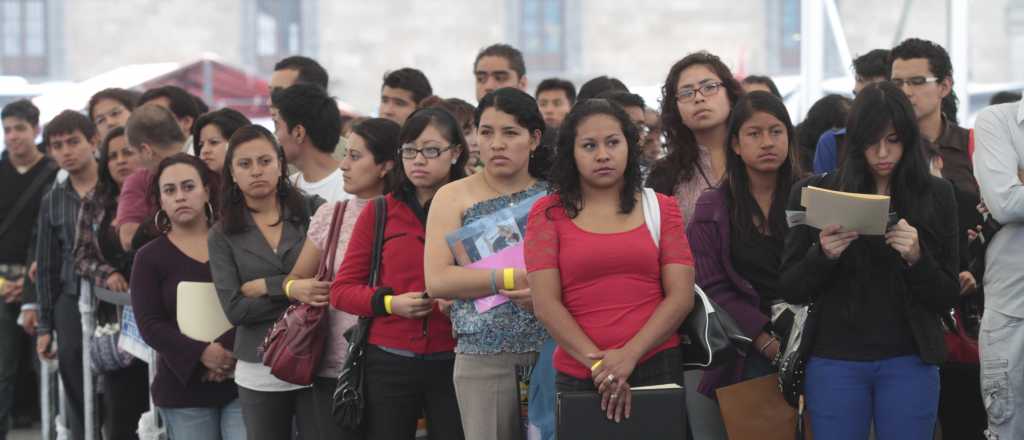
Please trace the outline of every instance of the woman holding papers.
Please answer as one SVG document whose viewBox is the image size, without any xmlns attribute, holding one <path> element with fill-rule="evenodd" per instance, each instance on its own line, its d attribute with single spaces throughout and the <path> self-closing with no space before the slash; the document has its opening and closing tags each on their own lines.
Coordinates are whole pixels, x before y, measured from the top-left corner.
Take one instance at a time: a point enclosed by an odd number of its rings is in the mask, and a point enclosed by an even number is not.
<svg viewBox="0 0 1024 440">
<path fill-rule="evenodd" d="M 547 170 L 550 151 L 539 144 L 546 126 L 535 100 L 526 93 L 514 88 L 502 88 L 483 97 L 476 111 L 480 157 L 484 164 L 483 171 L 449 184 L 438 190 L 428 222 L 425 261 L 427 287 L 432 297 L 454 299 L 451 315 L 457 338 L 454 378 L 464 428 L 468 439 L 523 439 L 518 385 L 514 379 L 517 367 L 532 367 L 549 335 L 533 314 L 533 303 L 522 260 L 520 223 L 514 220 L 520 212 L 523 226 L 531 205 L 548 190 L 543 176 Z M 457 261 L 446 237 L 469 224 L 482 225 L 475 255 L 489 255 L 477 261 Z M 549 393 L 530 402 L 532 407 L 546 407 L 553 423 L 553 379 L 549 373 Z M 483 298 L 503 300 L 487 310 L 478 305 Z M 513 266 L 509 259 L 519 259 L 518 267 Z"/>
<path fill-rule="evenodd" d="M 96 286 L 106 288 L 116 292 L 127 292 L 128 285 L 127 277 L 131 270 L 131 256 L 122 249 L 111 223 L 116 213 L 118 195 L 124 179 L 141 165 L 137 151 L 128 145 L 124 128 L 118 127 L 111 130 L 100 144 L 98 163 L 98 181 L 94 190 L 84 198 L 78 218 L 78 232 L 74 251 L 76 271 Z M 133 438 L 139 417 L 148 409 L 148 369 L 144 362 L 136 361 L 129 367 L 106 373 L 102 382 L 103 394 L 104 432 L 106 438 L 113 440 Z M 120 322 L 119 307 L 100 301 L 97 306 L 98 324 L 115 323 Z"/>
<path fill-rule="evenodd" d="M 294 423 L 302 438 L 315 438 L 317 430 L 312 388 L 284 382 L 273 375 L 257 350 L 275 322 L 291 303 L 281 283 L 297 261 L 311 216 L 322 200 L 315 196 L 308 198 L 291 185 L 286 177 L 285 153 L 270 131 L 256 125 L 250 125 L 237 130 L 230 140 L 225 160 L 220 220 L 210 231 L 208 240 L 211 270 L 220 302 L 230 323 L 236 326 L 235 356 L 239 359 L 233 372 L 249 439 L 286 439 L 292 436 Z"/>
<path fill-rule="evenodd" d="M 158 207 L 157 222 L 162 235 L 141 248 L 136 254 L 131 281 L 132 303 L 140 331 L 146 343 L 157 352 L 157 372 L 151 388 L 152 397 L 164 421 L 171 440 L 184 439 L 219 440 L 242 439 L 246 436 L 235 385 L 231 375 L 236 361 L 232 353 L 234 331 L 229 331 L 213 342 L 197 341 L 182 334 L 177 322 L 177 291 L 180 282 L 212 282 L 206 236 L 214 214 L 211 195 L 216 193 L 209 170 L 198 158 L 184 154 L 178 154 L 161 162 L 150 189 L 150 196 Z"/>
<path fill-rule="evenodd" d="M 608 418 L 618 421 L 630 416 L 631 387 L 684 382 L 677 330 L 693 306 L 693 262 L 677 204 L 671 197 L 641 190 L 639 133 L 622 108 L 601 98 L 576 104 L 561 127 L 551 177 L 552 193 L 538 201 L 530 212 L 525 249 L 529 285 L 533 293 L 535 312 L 559 345 L 554 356 L 558 391 L 594 390 L 602 395 L 602 408 Z M 646 218 L 642 205 L 645 197 L 659 208 L 660 218 Z M 686 408 L 679 408 L 680 417 Z"/>
<path fill-rule="evenodd" d="M 332 218 L 336 209 L 343 210 L 333 270 L 337 273 L 344 260 L 344 256 L 356 222 L 363 209 L 372 199 L 391 192 L 390 171 L 395 167 L 395 156 L 400 144 L 398 140 L 401 127 L 393 121 L 382 118 L 374 118 L 355 123 L 347 140 L 347 151 L 339 166 L 344 173 L 344 191 L 356 197 L 342 203 L 340 209 L 336 204 L 326 203 L 319 208 L 311 220 L 305 244 L 291 273 L 284 281 L 287 292 L 296 300 L 316 306 L 328 306 L 331 282 L 314 280 L 330 233 Z M 357 322 L 357 316 L 330 307 L 324 355 L 318 374 L 313 383 L 316 406 L 317 423 L 322 437 L 337 440 L 355 437 L 342 431 L 331 416 L 332 398 L 349 346 L 342 334 Z"/>
<path fill-rule="evenodd" d="M 889 195 L 894 216 L 885 235 L 863 236 L 834 224 L 819 230 L 806 225 L 793 226 L 786 237 L 778 295 L 790 303 L 815 302 L 819 318 L 811 337 L 811 354 L 806 370 L 806 398 L 815 437 L 833 439 L 865 439 L 873 420 L 877 439 L 932 439 L 939 395 L 939 366 L 945 359 L 945 343 L 939 317 L 958 302 L 957 213 L 951 184 L 930 175 L 921 147 L 914 109 L 902 90 L 887 82 L 866 87 L 854 100 L 847 130 L 846 158 L 838 174 L 813 177 L 792 190 L 787 209 L 801 211 L 801 186 L 810 185 L 852 193 Z"/>
<path fill-rule="evenodd" d="M 700 387 L 701 392 L 713 397 L 715 389 L 747 379 L 757 378 L 775 371 L 775 359 L 781 348 L 779 337 L 770 325 L 771 305 L 780 298 L 778 291 L 779 268 L 787 226 L 785 210 L 791 187 L 799 173 L 792 153 L 795 147 L 794 129 L 785 105 L 779 99 L 767 92 L 755 91 L 741 97 L 733 110 L 729 125 L 730 153 L 727 158 L 726 176 L 721 186 L 706 193 L 698 200 L 694 216 L 686 230 L 696 263 L 696 281 L 709 297 L 732 316 L 743 330 L 754 342 L 752 346 L 757 351 L 737 359 L 737 363 L 706 372 Z"/>
<path fill-rule="evenodd" d="M 384 197 L 386 204 L 385 227 L 378 286 L 368 286 L 378 210 L 372 202 L 363 210 L 355 224 L 342 266 L 331 287 L 330 303 L 334 307 L 357 316 L 374 317 L 369 331 L 365 367 L 366 410 L 364 419 L 365 435 L 367 439 L 410 440 L 415 437 L 417 421 L 425 412 L 431 438 L 456 440 L 464 437 L 452 380 L 455 355 L 451 323 L 441 309 L 442 303 L 427 296 L 424 278 L 424 241 L 427 216 L 437 189 L 448 183 L 464 177 L 468 153 L 461 129 L 452 115 L 439 107 L 416 110 L 404 124 L 399 138 L 401 166 L 394 167 L 397 183 L 393 191 Z"/>
</svg>

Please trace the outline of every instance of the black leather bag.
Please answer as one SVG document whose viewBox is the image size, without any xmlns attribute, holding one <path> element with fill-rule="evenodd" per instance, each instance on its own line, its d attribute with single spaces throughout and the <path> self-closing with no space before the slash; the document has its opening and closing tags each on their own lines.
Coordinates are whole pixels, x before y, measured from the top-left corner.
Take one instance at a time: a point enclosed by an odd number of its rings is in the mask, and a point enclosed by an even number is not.
<svg viewBox="0 0 1024 440">
<path fill-rule="evenodd" d="M 684 370 L 714 368 L 731 363 L 739 356 L 743 356 L 749 350 L 752 340 L 744 334 L 733 318 L 710 299 L 699 287 L 694 285 L 694 306 L 687 318 L 679 329 Z"/>
<path fill-rule="evenodd" d="M 684 370 L 711 368 L 728 364 L 749 350 L 752 340 L 744 334 L 733 318 L 715 304 L 698 286 L 694 284 L 694 305 L 693 309 L 678 330 L 681 341 L 681 351 Z M 646 225 L 656 246 L 660 246 L 661 216 L 656 194 L 649 188 L 644 188 L 642 195 L 641 206 L 643 210 Z"/>
<path fill-rule="evenodd" d="M 366 403 L 365 384 L 366 353 L 369 331 L 373 317 L 360 317 L 359 322 L 344 333 L 349 343 L 347 357 L 337 381 L 337 385 L 332 398 L 332 415 L 336 424 L 345 429 L 357 431 L 362 430 L 365 419 Z M 371 261 L 371 268 L 368 285 L 374 287 L 379 285 L 381 256 L 384 237 L 384 230 L 387 214 L 386 200 L 382 197 L 374 200 L 376 217 L 375 222 L 375 235 Z"/>
</svg>

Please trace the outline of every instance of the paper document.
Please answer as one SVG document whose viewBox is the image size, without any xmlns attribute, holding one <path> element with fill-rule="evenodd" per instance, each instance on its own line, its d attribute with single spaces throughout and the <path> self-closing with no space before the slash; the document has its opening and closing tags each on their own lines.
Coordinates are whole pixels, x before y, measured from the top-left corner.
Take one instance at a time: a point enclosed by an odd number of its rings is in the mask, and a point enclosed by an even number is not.
<svg viewBox="0 0 1024 440">
<path fill-rule="evenodd" d="M 806 215 L 805 224 L 821 229 L 829 225 L 841 225 L 843 231 L 855 231 L 863 235 L 885 235 L 889 220 L 890 197 L 881 195 L 851 193 L 828 190 L 811 186 L 802 188 L 801 203 L 806 209 Z"/>
<path fill-rule="evenodd" d="M 177 291 L 177 321 L 182 334 L 196 340 L 203 342 L 212 342 L 232 328 L 224 312 L 213 283 L 189 282 L 180 282 Z"/>
</svg>

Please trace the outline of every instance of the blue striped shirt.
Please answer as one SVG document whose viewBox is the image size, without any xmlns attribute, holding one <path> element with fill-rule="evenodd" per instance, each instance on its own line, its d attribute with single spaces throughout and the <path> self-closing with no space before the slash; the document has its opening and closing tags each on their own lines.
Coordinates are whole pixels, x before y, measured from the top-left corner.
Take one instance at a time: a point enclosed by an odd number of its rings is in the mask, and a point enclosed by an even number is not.
<svg viewBox="0 0 1024 440">
<path fill-rule="evenodd" d="M 36 254 L 37 270 L 37 292 L 40 311 L 37 332 L 48 333 L 53 329 L 53 306 L 59 295 L 64 294 L 77 298 L 79 294 L 79 277 L 76 273 L 73 255 L 78 216 L 82 200 L 71 184 L 70 178 L 54 185 L 43 198 L 40 209 L 37 230 Z"/>
</svg>

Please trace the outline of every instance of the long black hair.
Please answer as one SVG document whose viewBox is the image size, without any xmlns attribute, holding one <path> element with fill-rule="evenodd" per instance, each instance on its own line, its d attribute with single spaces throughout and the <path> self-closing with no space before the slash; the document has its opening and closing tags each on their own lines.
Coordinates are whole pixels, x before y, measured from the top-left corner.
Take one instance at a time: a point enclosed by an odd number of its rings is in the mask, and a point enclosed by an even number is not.
<svg viewBox="0 0 1024 440">
<path fill-rule="evenodd" d="M 826 131 L 845 127 L 852 102 L 849 98 L 835 94 L 830 94 L 818 100 L 811 106 L 804 119 L 796 128 L 797 134 L 798 156 L 802 168 L 806 170 L 813 169 L 813 161 L 818 140 Z"/>
<path fill-rule="evenodd" d="M 865 155 L 866 150 L 884 137 L 890 128 L 894 130 L 902 145 L 902 156 L 893 171 L 889 185 L 892 202 L 896 212 L 913 224 L 923 224 L 931 210 L 930 175 L 929 168 L 923 153 L 914 109 L 903 91 L 889 81 L 866 86 L 854 100 L 847 126 L 845 159 L 838 173 L 839 190 L 860 193 L 875 193 L 877 188 Z"/>
<path fill-rule="evenodd" d="M 627 143 L 628 157 L 624 177 L 624 184 L 620 194 L 619 212 L 625 214 L 632 212 L 636 203 L 636 195 L 642 188 L 642 176 L 639 165 L 641 151 L 638 129 L 631 121 L 627 113 L 617 104 L 604 99 L 591 99 L 577 103 L 566 117 L 560 130 L 549 181 L 554 194 L 558 194 L 566 215 L 571 218 L 575 218 L 583 207 L 581 178 L 574 154 L 578 126 L 588 117 L 598 115 L 608 115 L 618 121 Z"/>
<path fill-rule="evenodd" d="M 394 164 L 393 168 L 402 165 L 397 162 L 397 152 L 400 147 L 399 136 L 402 127 L 392 120 L 384 118 L 372 118 L 356 122 L 351 129 L 353 134 L 360 136 L 365 142 L 368 150 L 372 156 L 375 164 L 379 165 L 391 160 Z M 394 173 L 389 172 L 383 179 L 383 194 L 389 194 L 396 185 Z"/>
<path fill-rule="evenodd" d="M 661 116 L 663 131 L 665 135 L 668 154 L 653 165 L 647 180 L 647 186 L 662 194 L 672 195 L 677 184 L 682 181 L 689 181 L 694 175 L 700 156 L 697 140 L 692 130 L 683 124 L 677 104 L 677 86 L 681 73 L 688 68 L 697 65 L 704 65 L 720 78 L 728 98 L 730 106 L 733 106 L 744 93 L 741 84 L 735 79 L 730 70 L 719 57 L 705 51 L 700 51 L 688 55 L 673 65 L 662 87 Z"/>
<path fill-rule="evenodd" d="M 536 101 L 532 96 L 516 88 L 507 87 L 490 92 L 482 98 L 475 112 L 475 118 L 478 129 L 482 113 L 487 109 L 493 107 L 514 117 L 517 124 L 527 129 L 532 137 L 537 131 L 541 132 L 537 138 L 538 146 L 535 151 L 531 153 L 528 166 L 529 175 L 537 179 L 546 180 L 551 164 L 552 153 L 549 146 L 542 143 L 547 128 Z"/>
<path fill-rule="evenodd" d="M 245 212 L 249 209 L 245 203 L 244 197 L 234 178 L 231 166 L 235 152 L 240 145 L 255 140 L 263 139 L 270 143 L 276 153 L 280 168 L 280 175 L 277 185 L 275 195 L 278 200 L 280 215 L 277 224 L 285 220 L 300 223 L 308 220 L 308 215 L 305 211 L 304 195 L 290 183 L 287 172 L 287 164 L 283 150 L 272 133 L 262 126 L 256 125 L 249 125 L 240 128 L 230 137 L 226 154 L 220 203 L 220 219 L 223 232 L 228 235 L 237 234 L 246 231 Z M 285 218 L 286 212 L 290 214 L 290 218 Z"/>
<path fill-rule="evenodd" d="M 93 192 L 93 200 L 102 208 L 105 213 L 109 213 L 116 210 L 120 189 L 119 185 L 115 182 L 109 167 L 109 145 L 112 140 L 126 136 L 124 127 L 115 127 L 108 132 L 99 145 L 98 154 L 98 179 Z M 105 228 L 110 222 L 105 218 L 109 215 L 104 215 L 104 224 L 100 226 Z"/>
<path fill-rule="evenodd" d="M 449 173 L 449 182 L 458 180 L 466 176 L 465 166 L 468 160 L 468 144 L 457 120 L 446 110 L 437 107 L 419 108 L 411 114 L 402 127 L 399 137 L 400 145 L 413 142 L 419 137 L 428 126 L 434 126 L 450 144 L 459 148 L 459 154 L 455 164 L 451 165 Z M 393 179 L 397 184 L 396 188 L 405 191 L 416 191 L 406 174 L 402 163 L 397 163 L 390 173 L 394 175 Z"/>
<path fill-rule="evenodd" d="M 741 97 L 733 109 L 729 120 L 727 145 L 731 147 L 737 144 L 742 126 L 757 112 L 763 112 L 776 118 L 786 127 L 788 142 L 788 155 L 778 170 L 771 206 L 767 218 L 759 207 L 750 190 L 750 179 L 746 165 L 741 156 L 731 151 L 727 154 L 726 175 L 723 185 L 727 195 L 731 223 L 741 231 L 740 237 L 733 238 L 743 240 L 751 238 L 756 231 L 769 232 L 774 237 L 784 237 L 788 229 L 785 214 L 785 210 L 791 187 L 799 175 L 799 165 L 794 155 L 796 144 L 795 130 L 784 103 L 769 92 L 755 91 Z"/>
</svg>

